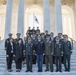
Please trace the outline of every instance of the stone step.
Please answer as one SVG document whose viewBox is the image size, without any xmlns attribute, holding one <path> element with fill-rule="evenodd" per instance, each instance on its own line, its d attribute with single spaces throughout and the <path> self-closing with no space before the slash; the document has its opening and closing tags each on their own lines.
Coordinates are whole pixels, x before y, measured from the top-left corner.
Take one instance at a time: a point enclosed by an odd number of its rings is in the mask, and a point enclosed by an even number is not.
<svg viewBox="0 0 76 75">
<path fill-rule="evenodd" d="M 52 72 L 54 73 L 48 72 L 44 72 L 40 73 L 36 72 L 30 73 L 29 71 L 28 73 L 24 72 L 18 72 L 20 73 L 14 72 L 10 72 L 12 73 L 6 72 L 4 73 L 0 72 L 1 75 L 48 75 L 46 74 L 51 75 L 76 75 L 76 72 L 69 72 L 71 73 L 67 72 L 61 72 L 63 73 L 57 72 Z"/>
<path fill-rule="evenodd" d="M 36 64 L 36 67 L 34 64 L 33 67 L 33 71 L 34 69 L 37 70 L 38 69 Z M 22 68 L 22 70 L 25 70 L 26 69 L 26 65 L 25 64 Z M 0 69 L 4 70 L 6 68 L 6 64 L 5 67 L 2 68 L 1 66 Z M 16 65 L 15 67 L 13 64 L 12 69 L 15 69 L 16 71 Z M 76 71 L 76 67 L 71 67 L 71 70 L 75 69 Z M 64 71 L 64 66 L 62 66 L 62 70 Z M 47 67 L 43 66 L 43 70 L 44 69 Z M 54 67 L 54 71 L 56 69 L 55 65 Z"/>
<path fill-rule="evenodd" d="M 22 71 L 20 72 L 15 72 L 15 68 L 13 71 L 14 72 L 10 72 L 4 71 L 4 73 L 0 72 L 1 75 L 48 75 L 46 74 L 51 75 L 72 75 L 70 74 L 75 75 L 76 75 L 76 72 L 74 71 L 68 72 L 64 72 L 64 70 L 61 74 L 61 72 L 53 72 L 53 73 L 49 71 L 48 72 L 44 72 L 45 69 L 44 68 L 42 73 L 38 73 L 37 70 L 38 69 L 33 69 L 33 73 L 30 72 L 26 73 L 25 70 L 27 69 L 22 69 Z"/>
<path fill-rule="evenodd" d="M 6 67 L 6 63 L 4 64 L 0 64 L 0 68 L 5 68 Z M 74 64 L 75 65 L 71 64 L 71 68 L 75 68 L 76 70 L 76 65 Z M 15 62 L 12 66 L 13 68 L 16 67 Z M 37 64 L 36 64 L 32 66 L 35 68 L 37 68 Z M 56 66 L 54 63 L 53 67 L 55 68 Z M 64 65 L 62 63 L 62 68 L 64 68 Z M 26 67 L 26 65 L 22 65 L 24 66 L 22 68 Z M 45 65 L 42 66 L 45 67 Z"/>
</svg>

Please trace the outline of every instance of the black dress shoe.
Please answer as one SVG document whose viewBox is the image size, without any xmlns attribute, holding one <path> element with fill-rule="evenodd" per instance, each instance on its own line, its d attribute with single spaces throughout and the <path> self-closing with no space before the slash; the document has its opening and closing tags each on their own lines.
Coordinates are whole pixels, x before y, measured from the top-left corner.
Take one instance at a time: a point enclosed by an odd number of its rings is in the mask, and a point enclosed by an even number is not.
<svg viewBox="0 0 76 75">
<path fill-rule="evenodd" d="M 19 69 L 17 70 L 16 71 L 16 72 L 20 72 L 22 70 Z"/>
<path fill-rule="evenodd" d="M 17 69 L 16 72 L 20 72 L 21 70 L 22 69 Z"/>
<path fill-rule="evenodd" d="M 60 72 L 62 72 L 61 69 Z"/>
<path fill-rule="evenodd" d="M 53 70 L 50 71 L 53 72 Z"/>
<path fill-rule="evenodd" d="M 40 72 L 40 70 L 37 71 Z"/>
<path fill-rule="evenodd" d="M 22 69 L 17 70 L 20 72 L 21 70 Z"/>
<path fill-rule="evenodd" d="M 58 72 L 58 70 L 55 71 Z"/>
<path fill-rule="evenodd" d="M 30 70 L 28 71 L 32 72 L 34 71 Z"/>
<path fill-rule="evenodd" d="M 9 68 L 8 72 L 12 72 L 11 68 L 10 70 Z"/>
<path fill-rule="evenodd" d="M 45 72 L 49 71 L 50 70 L 46 69 Z"/>
<path fill-rule="evenodd" d="M 18 72 L 18 70 L 15 71 Z"/>
<path fill-rule="evenodd" d="M 42 72 L 42 70 L 39 71 Z"/>
<path fill-rule="evenodd" d="M 70 72 L 70 70 L 68 68 L 68 72 Z"/>
<path fill-rule="evenodd" d="M 29 70 L 24 71 L 27 72 L 29 72 Z"/>
<path fill-rule="evenodd" d="M 41 72 L 41 70 L 38 70 L 38 72 Z"/>
<path fill-rule="evenodd" d="M 67 71 L 67 69 L 64 70 Z"/>
</svg>

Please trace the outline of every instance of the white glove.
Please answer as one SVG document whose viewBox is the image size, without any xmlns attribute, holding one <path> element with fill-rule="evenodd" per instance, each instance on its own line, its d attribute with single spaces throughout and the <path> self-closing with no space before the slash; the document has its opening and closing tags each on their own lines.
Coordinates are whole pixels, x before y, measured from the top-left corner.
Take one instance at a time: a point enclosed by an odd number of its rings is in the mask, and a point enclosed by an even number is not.
<svg viewBox="0 0 76 75">
<path fill-rule="evenodd" d="M 15 55 L 12 56 L 15 57 Z"/>
</svg>

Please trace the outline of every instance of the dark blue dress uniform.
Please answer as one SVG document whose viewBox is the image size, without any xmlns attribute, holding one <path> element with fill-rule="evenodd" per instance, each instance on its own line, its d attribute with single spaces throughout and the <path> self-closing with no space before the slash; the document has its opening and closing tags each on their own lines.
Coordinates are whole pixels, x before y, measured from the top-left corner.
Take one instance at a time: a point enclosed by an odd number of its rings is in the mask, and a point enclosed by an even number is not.
<svg viewBox="0 0 76 75">
<path fill-rule="evenodd" d="M 21 38 L 16 38 L 15 41 L 16 44 L 18 44 L 18 41 L 21 40 L 22 40 L 22 43 L 21 43 L 23 46 L 23 39 Z"/>
<path fill-rule="evenodd" d="M 7 68 L 8 70 L 11 69 L 11 68 L 13 57 L 15 54 L 15 43 L 13 41 L 12 43 L 8 42 L 7 44 L 7 48 L 6 52 L 7 58 L 6 57 L 7 61 Z"/>
<path fill-rule="evenodd" d="M 30 29 L 27 31 L 29 35 L 30 37 L 32 34 L 32 30 Z"/>
<path fill-rule="evenodd" d="M 11 39 L 15 40 L 12 38 L 7 38 L 5 41 L 5 50 L 7 50 L 7 44 L 9 43 L 10 39 Z"/>
<path fill-rule="evenodd" d="M 61 42 L 55 42 L 54 52 L 55 56 L 56 69 L 56 72 L 59 71 L 61 72 L 61 57 L 63 50 L 63 46 Z"/>
<path fill-rule="evenodd" d="M 38 71 L 38 72 L 42 72 L 42 62 L 44 49 L 45 48 L 44 43 L 42 40 L 38 41 L 38 39 L 35 45 L 36 50 L 35 48 L 36 51 L 37 57 Z"/>
<path fill-rule="evenodd" d="M 11 39 L 15 40 L 12 38 L 12 33 L 10 33 L 7 35 L 10 37 L 5 40 L 5 50 L 7 50 L 7 44 L 9 43 L 10 39 Z"/>
<path fill-rule="evenodd" d="M 31 71 L 32 73 L 32 66 L 33 54 L 34 44 L 31 42 L 26 42 L 25 47 L 25 55 L 26 59 L 27 69 L 26 71 Z"/>
<path fill-rule="evenodd" d="M 70 41 L 66 41 L 64 40 L 63 44 L 63 48 L 64 60 L 65 71 L 70 71 L 70 56 L 72 51 L 70 50 L 72 50 L 71 46 L 71 42 Z M 67 66 L 67 64 L 68 64 L 68 65 Z"/>
<path fill-rule="evenodd" d="M 15 55 L 16 68 L 16 69 L 20 71 L 22 68 L 22 64 L 23 56 L 23 52 L 24 48 L 23 41 L 20 37 L 19 39 L 15 39 L 16 48 Z M 18 42 L 20 39 L 22 42 L 20 45 Z"/>
</svg>

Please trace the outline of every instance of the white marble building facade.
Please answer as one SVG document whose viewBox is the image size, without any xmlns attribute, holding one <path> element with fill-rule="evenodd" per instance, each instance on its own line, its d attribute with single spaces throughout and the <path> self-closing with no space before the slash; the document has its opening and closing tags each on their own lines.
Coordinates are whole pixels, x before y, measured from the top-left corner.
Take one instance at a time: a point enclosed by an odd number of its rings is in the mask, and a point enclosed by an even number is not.
<svg viewBox="0 0 76 75">
<path fill-rule="evenodd" d="M 16 33 L 19 32 L 23 35 L 22 36 L 23 38 L 26 34 L 26 32 L 29 26 L 31 25 L 33 28 L 33 17 L 30 21 L 30 16 L 31 18 L 34 13 L 40 22 L 39 26 L 41 31 L 42 32 L 46 30 L 48 30 L 50 32 L 54 32 L 56 36 L 58 34 L 56 33 L 63 32 L 61 33 L 66 34 L 70 37 L 74 39 L 76 39 L 76 20 L 75 22 L 76 14 L 76 0 L 1 0 L 0 5 L 0 19 L 1 17 L 0 21 L 1 19 L 0 31 L 0 35 L 2 39 L 3 39 L 8 37 L 8 33 L 11 33 L 9 32 L 13 33 L 13 37 L 15 38 L 16 37 Z M 3 1 L 6 1 L 6 4 L 3 4 Z M 36 26 L 35 24 L 34 26 Z"/>
</svg>

